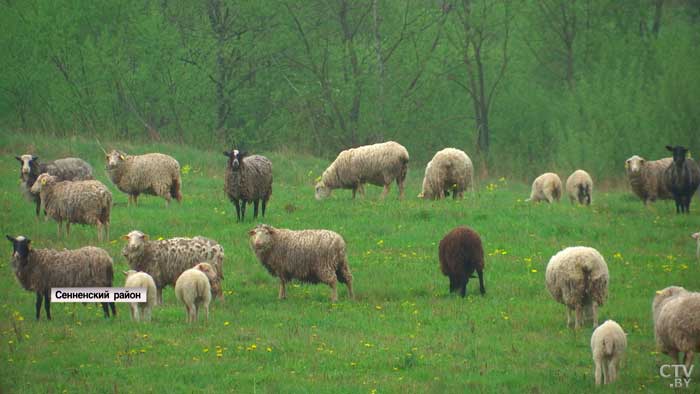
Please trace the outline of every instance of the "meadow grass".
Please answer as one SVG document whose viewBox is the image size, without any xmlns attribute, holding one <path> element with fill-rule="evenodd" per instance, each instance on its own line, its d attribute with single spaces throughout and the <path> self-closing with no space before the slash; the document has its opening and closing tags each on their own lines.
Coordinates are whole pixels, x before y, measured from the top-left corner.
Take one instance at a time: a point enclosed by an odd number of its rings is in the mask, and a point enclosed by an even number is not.
<svg viewBox="0 0 700 394">
<path fill-rule="evenodd" d="M 674 284 L 698 290 L 700 276 L 690 233 L 699 230 L 698 205 L 691 215 L 677 216 L 671 202 L 660 202 L 647 209 L 625 189 L 595 193 L 591 208 L 573 206 L 567 201 L 551 205 L 526 203 L 530 186 L 502 178 L 482 182 L 464 200 L 424 201 L 416 199 L 423 171 L 419 163 L 411 163 L 405 201 L 397 201 L 395 186 L 387 201 L 378 201 L 380 188 L 368 186 L 366 199 L 351 201 L 349 191 L 336 191 L 328 201 L 313 200 L 313 181 L 328 164 L 325 160 L 286 153 L 264 152 L 274 164 L 273 195 L 266 218 L 258 221 L 291 229 L 324 228 L 336 231 L 346 239 L 357 299 L 348 300 L 346 287 L 339 285 L 339 302 L 330 304 L 328 286 L 296 284 L 288 288 L 288 300 L 277 300 L 278 281 L 267 274 L 248 246 L 247 231 L 255 225 L 251 214 L 245 223 L 235 223 L 233 206 L 222 193 L 225 158 L 220 152 L 201 151 L 173 145 L 102 144 L 134 153 L 158 151 L 174 155 L 183 167 L 183 203 L 166 208 L 163 199 L 142 196 L 139 208 L 127 207 L 127 197 L 115 189 L 105 175 L 103 154 L 93 141 L 75 138 L 58 140 L 40 136 L 3 133 L 0 139 L 0 219 L 2 234 L 29 235 L 35 248 L 73 248 L 97 243 L 94 227 L 74 226 L 70 239 L 57 239 L 55 222 L 35 221 L 33 205 L 23 199 L 18 189 L 18 164 L 13 157 L 31 150 L 46 159 L 74 155 L 87 159 L 114 196 L 111 241 L 100 244 L 115 260 L 115 286 L 123 286 L 126 266 L 118 236 L 137 228 L 155 238 L 202 235 L 218 240 L 225 248 L 225 303 L 213 302 L 209 321 L 187 326 L 184 308 L 176 302 L 172 288 L 164 290 L 165 305 L 154 310 L 153 323 L 131 323 L 126 304 L 118 304 L 118 318 L 105 320 L 98 305 L 53 304 L 53 321 L 34 320 L 34 295 L 20 288 L 9 265 L 12 248 L 7 241 L 0 251 L 0 392 L 257 392 L 410 393 L 477 392 L 589 393 L 595 388 L 590 348 L 591 325 L 576 332 L 566 328 L 565 307 L 553 301 L 544 286 L 544 271 L 549 258 L 565 246 L 588 245 L 601 251 L 610 269 L 610 295 L 599 316 L 601 322 L 610 317 L 620 323 L 628 334 L 628 349 L 618 382 L 602 392 L 667 391 L 670 381 L 659 377 L 658 367 L 671 359 L 655 352 L 650 306 L 655 290 Z M 470 281 L 466 299 L 448 295 L 448 279 L 440 273 L 436 246 L 449 229 L 466 224 L 480 232 L 486 253 L 486 297 L 478 295 L 478 281 Z"/>
</svg>

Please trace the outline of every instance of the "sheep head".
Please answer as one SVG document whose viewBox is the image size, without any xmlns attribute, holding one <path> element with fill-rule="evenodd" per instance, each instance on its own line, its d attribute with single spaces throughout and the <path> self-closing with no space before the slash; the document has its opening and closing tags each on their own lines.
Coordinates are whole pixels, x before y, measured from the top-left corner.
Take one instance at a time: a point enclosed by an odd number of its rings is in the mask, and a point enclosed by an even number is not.
<svg viewBox="0 0 700 394">
<path fill-rule="evenodd" d="M 321 180 L 316 183 L 315 188 L 315 199 L 320 201 L 321 200 L 327 198 L 331 195 L 331 190 L 327 185 L 326 187 L 325 183 Z"/>
<path fill-rule="evenodd" d="M 249 154 L 247 152 L 232 148 L 230 151 L 222 152 L 225 156 L 229 157 L 228 167 L 234 170 L 239 170 L 243 163 L 243 158 Z"/>
<path fill-rule="evenodd" d="M 125 153 L 117 150 L 113 150 L 105 156 L 107 162 L 107 166 L 106 166 L 108 170 L 113 169 L 120 165 L 124 161 L 126 160 L 127 156 Z"/>
<path fill-rule="evenodd" d="M 30 190 L 33 193 L 40 193 L 43 188 L 47 185 L 52 185 L 56 182 L 57 178 L 47 173 L 43 173 L 38 176 L 35 182 L 32 186 Z"/>
<path fill-rule="evenodd" d="M 625 165 L 626 172 L 629 174 L 635 174 L 639 173 L 645 164 L 646 160 L 639 156 L 635 155 L 626 160 Z"/>
<path fill-rule="evenodd" d="M 216 270 L 211 264 L 207 263 L 198 263 L 194 268 L 202 272 L 206 275 L 209 280 L 211 287 L 211 292 L 214 297 L 221 298 L 223 294 L 220 280 L 217 274 Z"/>
<path fill-rule="evenodd" d="M 122 240 L 123 239 L 128 241 L 122 251 L 122 255 L 126 256 L 133 253 L 138 253 L 142 251 L 145 243 L 148 239 L 148 235 L 145 234 L 137 230 L 133 230 L 127 234 L 122 236 Z"/>
<path fill-rule="evenodd" d="M 668 145 L 667 144 L 666 149 L 672 152 L 673 159 L 673 163 L 677 166 L 681 166 L 684 162 L 687 154 L 689 150 L 682 146 L 672 146 Z"/>
<path fill-rule="evenodd" d="M 6 237 L 13 245 L 12 264 L 15 271 L 19 268 L 16 264 L 26 262 L 28 256 L 31 249 L 31 240 L 24 236 L 20 235 L 16 237 L 13 237 L 7 234 Z"/>
<path fill-rule="evenodd" d="M 38 156 L 26 154 L 19 156 L 15 156 L 16 160 L 20 162 L 21 167 L 20 168 L 20 177 L 22 180 L 26 180 L 31 172 L 32 167 L 38 168 Z"/>
<path fill-rule="evenodd" d="M 273 242 L 272 238 L 276 231 L 274 227 L 264 224 L 260 224 L 253 229 L 248 232 L 250 239 L 250 245 L 253 250 L 266 250 L 272 247 Z"/>
</svg>

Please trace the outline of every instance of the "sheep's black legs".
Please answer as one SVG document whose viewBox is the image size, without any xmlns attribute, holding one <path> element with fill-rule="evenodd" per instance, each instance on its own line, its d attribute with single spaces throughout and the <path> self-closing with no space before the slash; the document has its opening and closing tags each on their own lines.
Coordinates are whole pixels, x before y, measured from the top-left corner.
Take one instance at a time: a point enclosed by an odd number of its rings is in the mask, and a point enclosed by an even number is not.
<svg viewBox="0 0 700 394">
<path fill-rule="evenodd" d="M 108 304 L 109 303 L 103 302 L 101 303 L 105 318 L 109 318 L 109 313 Z"/>
<path fill-rule="evenodd" d="M 264 219 L 265 215 L 266 205 L 267 202 L 264 198 L 262 201 L 262 216 Z"/>
<path fill-rule="evenodd" d="M 110 308 L 111 308 L 113 318 L 117 313 L 116 309 L 116 305 L 113 301 L 112 303 L 109 303 Z"/>
<path fill-rule="evenodd" d="M 258 215 L 258 212 L 259 200 L 255 200 L 253 201 L 254 209 L 254 219 L 257 219 Z"/>
<path fill-rule="evenodd" d="M 247 202 L 248 201 L 244 199 L 240 202 L 242 202 L 241 207 L 241 220 L 244 221 L 245 217 L 245 213 Z"/>
<path fill-rule="evenodd" d="M 39 320 L 40 318 L 40 313 L 42 304 L 43 296 L 40 292 L 37 292 L 36 295 L 36 301 L 35 305 L 36 311 L 36 319 Z"/>
<path fill-rule="evenodd" d="M 466 296 L 466 287 L 468 283 L 468 278 L 464 278 L 459 285 L 460 296 L 463 298 Z"/>
<path fill-rule="evenodd" d="M 478 270 L 477 272 L 479 280 L 480 292 L 483 296 L 486 292 L 483 279 L 483 272 L 482 270 Z"/>
<path fill-rule="evenodd" d="M 237 220 L 239 223 L 241 219 L 240 210 L 239 201 L 237 200 L 233 200 L 234 205 L 236 210 L 236 214 Z"/>
<path fill-rule="evenodd" d="M 50 305 L 50 290 L 47 289 L 44 293 L 44 305 L 46 312 L 48 321 L 49 320 L 51 320 Z"/>
</svg>

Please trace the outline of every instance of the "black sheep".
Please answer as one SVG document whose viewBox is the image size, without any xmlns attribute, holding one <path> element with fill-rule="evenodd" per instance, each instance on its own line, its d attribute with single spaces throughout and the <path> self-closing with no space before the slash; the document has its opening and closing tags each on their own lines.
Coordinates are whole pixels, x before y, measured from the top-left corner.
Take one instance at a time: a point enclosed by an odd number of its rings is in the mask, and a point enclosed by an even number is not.
<svg viewBox="0 0 700 394">
<path fill-rule="evenodd" d="M 685 147 L 679 146 L 671 146 L 667 145 L 666 148 L 673 153 L 673 163 L 665 170 L 664 179 L 667 187 L 671 192 L 675 200 L 677 213 L 689 213 L 689 209 L 692 197 L 696 190 L 700 184 L 700 169 L 693 159 L 686 157 L 688 151 Z"/>
<path fill-rule="evenodd" d="M 450 293 L 459 291 L 461 296 L 465 298 L 466 292 L 466 286 L 470 277 L 472 277 L 475 270 L 478 275 L 481 295 L 485 295 L 485 290 L 483 277 L 484 261 L 484 254 L 481 240 L 479 234 L 473 230 L 465 226 L 461 226 L 454 229 L 450 232 L 440 241 L 439 250 L 440 267 L 443 274 L 449 277 L 450 281 Z"/>
</svg>

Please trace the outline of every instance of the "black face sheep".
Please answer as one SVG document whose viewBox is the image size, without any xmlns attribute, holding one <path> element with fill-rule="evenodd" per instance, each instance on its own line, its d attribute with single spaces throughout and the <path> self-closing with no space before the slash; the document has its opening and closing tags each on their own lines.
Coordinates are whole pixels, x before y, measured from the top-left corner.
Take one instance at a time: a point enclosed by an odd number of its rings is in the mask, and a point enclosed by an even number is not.
<svg viewBox="0 0 700 394">
<path fill-rule="evenodd" d="M 593 188 L 593 181 L 590 175 L 585 171 L 580 169 L 575 171 L 567 178 L 566 185 L 566 189 L 571 203 L 573 204 L 577 202 L 582 205 L 589 205 L 591 204 Z"/>
<path fill-rule="evenodd" d="M 218 243 L 210 239 L 199 236 L 191 238 L 184 238 L 180 237 L 163 240 L 149 240 L 147 235 L 139 231 L 135 230 L 121 237 L 129 242 L 121 250 L 132 269 L 149 273 L 154 279 L 157 289 L 157 297 L 158 303 L 162 303 L 162 289 L 169 285 L 173 285 L 181 273 L 201 262 L 209 262 L 215 268 L 219 279 L 223 279 L 223 266 L 224 250 Z M 211 288 L 217 292 L 212 295 L 223 301 L 223 292 L 220 285 Z"/>
<path fill-rule="evenodd" d="M 671 199 L 673 197 L 670 191 L 667 187 L 663 178 L 665 170 L 672 164 L 672 158 L 666 158 L 653 161 L 649 161 L 639 156 L 635 155 L 626 160 L 625 165 L 626 174 L 633 193 L 639 197 L 646 205 L 658 199 Z"/>
<path fill-rule="evenodd" d="M 333 231 L 325 230 L 308 230 L 296 231 L 285 229 L 279 229 L 266 225 L 259 225 L 249 232 L 251 248 L 261 263 L 268 271 L 272 275 L 280 278 L 279 295 L 280 300 L 286 298 L 286 284 L 294 279 L 309 283 L 325 283 L 331 287 L 331 302 L 337 302 L 337 292 L 336 285 L 338 281 L 347 285 L 349 297 L 353 299 L 352 278 L 346 255 L 346 244 L 342 237 Z"/>
<path fill-rule="evenodd" d="M 339 188 L 352 189 L 354 199 L 357 191 L 364 195 L 363 183 L 368 183 L 379 186 L 385 186 L 381 196 L 382 200 L 389 193 L 391 182 L 396 181 L 399 191 L 399 198 L 403 198 L 404 190 L 404 184 L 407 173 L 409 154 L 405 147 L 393 141 L 369 145 L 342 151 L 335 160 L 323 173 L 320 180 L 315 187 L 315 198 L 319 200 L 329 197 L 332 191 Z"/>
<path fill-rule="evenodd" d="M 23 288 L 36 293 L 36 318 L 39 319 L 43 300 L 47 318 L 51 320 L 50 305 L 50 293 L 52 287 L 111 287 L 113 279 L 113 261 L 107 252 L 103 249 L 89 246 L 74 250 L 32 249 L 31 240 L 23 236 L 14 237 L 7 235 L 7 239 L 13 244 L 13 250 L 11 265 L 16 277 Z M 114 303 L 103 302 L 102 306 L 105 317 L 109 317 L 109 305 L 113 315 L 117 315 Z"/>
<path fill-rule="evenodd" d="M 152 277 L 148 273 L 142 272 L 138 272 L 134 270 L 129 270 L 123 272 L 126 277 L 124 288 L 146 288 L 146 302 L 130 303 L 131 315 L 132 320 L 137 321 L 150 321 L 153 307 L 156 305 L 157 299 L 157 291 L 155 283 Z"/>
<path fill-rule="evenodd" d="M 609 276 L 607 264 L 598 251 L 589 247 L 578 246 L 563 249 L 551 258 L 546 269 L 546 287 L 554 299 L 567 307 L 567 326 L 572 327 L 571 311 L 575 311 L 575 329 L 580 328 L 583 322 L 583 309 L 587 309 L 593 320 L 593 327 L 597 327 L 597 319 L 598 307 L 604 304 L 607 298 Z"/>
<path fill-rule="evenodd" d="M 114 150 L 106 156 L 107 163 L 106 170 L 111 180 L 119 190 L 129 195 L 129 203 L 138 204 L 138 198 L 140 194 L 156 195 L 165 199 L 167 206 L 174 197 L 180 203 L 182 199 L 181 188 L 180 165 L 173 157 L 158 153 L 152 153 L 141 155 L 129 155 L 120 151 Z"/>
<path fill-rule="evenodd" d="M 474 271 L 478 273 L 480 292 L 484 296 L 485 290 L 483 277 L 484 261 L 484 253 L 481 239 L 478 233 L 470 228 L 465 226 L 460 226 L 449 232 L 439 243 L 439 257 L 441 270 L 443 274 L 449 277 L 450 283 L 450 292 L 458 292 L 464 298 L 466 294 L 466 286 Z"/>
<path fill-rule="evenodd" d="M 258 217 L 258 204 L 262 200 L 262 215 L 264 218 L 267 203 L 270 198 L 272 191 L 272 163 L 265 156 L 255 155 L 248 156 L 246 152 L 242 152 L 235 149 L 222 153 L 229 158 L 226 169 L 224 190 L 229 198 L 235 206 L 237 218 L 239 222 L 244 219 L 246 206 L 247 202 L 252 202 L 254 209 L 254 218 Z"/>
<path fill-rule="evenodd" d="M 562 183 L 558 175 L 554 173 L 549 172 L 541 175 L 534 180 L 532 186 L 530 198 L 526 201 L 531 201 L 536 202 L 545 201 L 549 203 L 560 200 L 562 193 Z"/>
<path fill-rule="evenodd" d="M 591 347 L 593 358 L 595 365 L 595 381 L 596 385 L 613 383 L 617 378 L 619 364 L 627 346 L 627 338 L 621 326 L 616 322 L 612 320 L 608 320 L 595 329 L 591 337 Z"/>
<path fill-rule="evenodd" d="M 77 158 L 65 158 L 47 162 L 40 162 L 38 156 L 25 154 L 23 155 L 14 157 L 20 162 L 20 169 L 21 189 L 25 197 L 36 205 L 36 217 L 40 215 L 41 201 L 39 195 L 31 192 L 31 188 L 40 174 L 47 173 L 56 177 L 58 181 L 69 180 L 67 181 L 89 180 L 94 179 L 92 173 L 92 168 L 88 163 L 81 159 Z"/>
<path fill-rule="evenodd" d="M 207 274 L 213 269 L 212 266 L 206 263 L 201 263 L 190 269 L 184 271 L 178 278 L 175 284 L 175 292 L 177 299 L 185 305 L 188 323 L 193 323 L 197 321 L 198 317 L 198 312 L 204 308 L 206 320 L 208 321 L 209 313 L 209 307 L 212 292 L 209 278 Z"/>
<path fill-rule="evenodd" d="M 673 163 L 665 170 L 664 177 L 666 186 L 671 192 L 675 201 L 677 213 L 689 213 L 689 208 L 693 195 L 700 184 L 700 168 L 694 160 L 686 157 L 688 150 L 681 146 L 666 146 L 667 149 L 673 153 Z"/>
<path fill-rule="evenodd" d="M 42 204 L 48 216 L 58 222 L 58 233 L 60 237 L 62 223 L 66 221 L 66 235 L 70 236 L 70 223 L 97 225 L 98 241 L 109 240 L 110 215 L 112 206 L 112 195 L 106 186 L 97 180 L 77 181 L 60 181 L 54 176 L 44 173 L 39 176 L 32 187 L 32 192 L 40 193 Z"/>
<path fill-rule="evenodd" d="M 422 191 L 417 197 L 427 199 L 441 199 L 449 195 L 450 189 L 453 193 L 453 199 L 462 198 L 464 191 L 473 188 L 473 183 L 474 171 L 472 162 L 465 152 L 454 148 L 445 148 L 435 154 L 431 161 L 427 164 L 422 185 Z"/>
<path fill-rule="evenodd" d="M 679 354 L 683 351 L 686 370 L 692 365 L 694 353 L 700 351 L 700 293 L 688 291 L 681 287 L 671 286 L 657 292 L 652 305 L 652 311 L 654 322 L 654 329 L 657 346 L 661 352 L 672 357 L 677 365 L 680 361 Z"/>
</svg>

